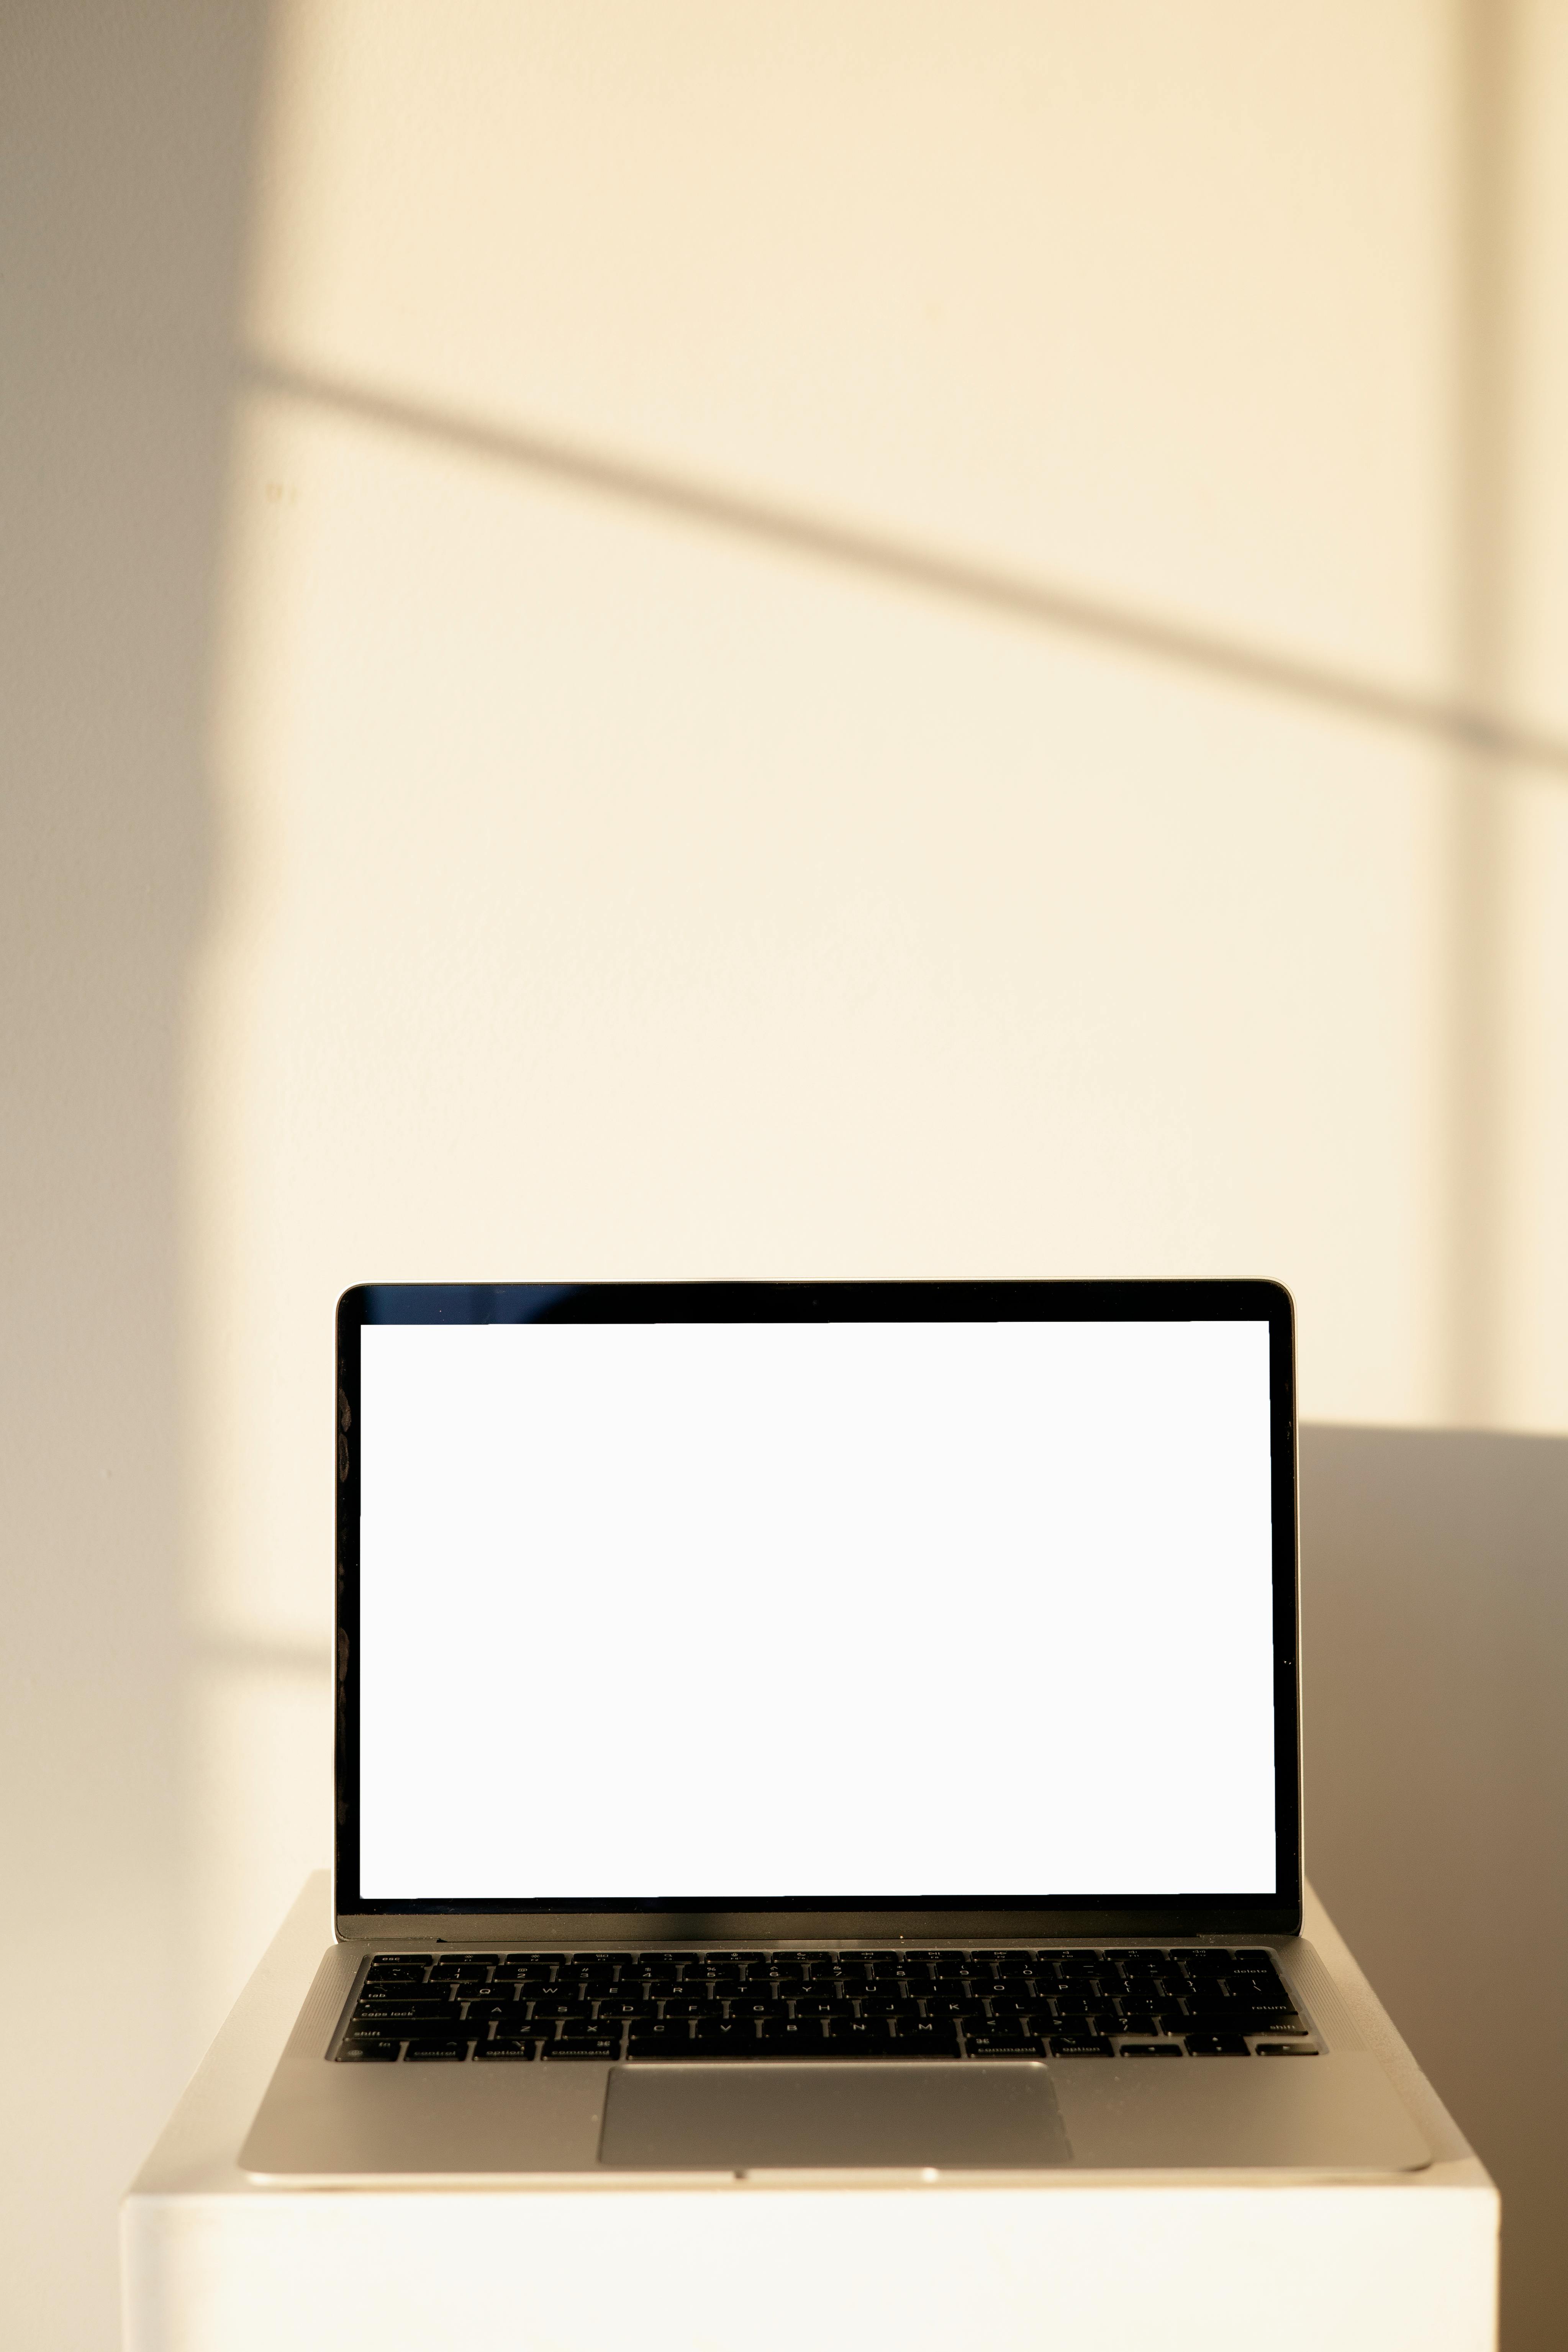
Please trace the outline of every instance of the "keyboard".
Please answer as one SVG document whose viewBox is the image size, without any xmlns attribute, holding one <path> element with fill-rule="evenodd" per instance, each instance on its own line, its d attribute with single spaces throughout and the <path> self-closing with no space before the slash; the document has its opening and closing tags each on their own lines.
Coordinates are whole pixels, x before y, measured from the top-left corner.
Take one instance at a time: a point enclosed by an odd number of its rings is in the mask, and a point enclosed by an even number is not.
<svg viewBox="0 0 1568 2352">
<path fill-rule="evenodd" d="M 1318 2055 L 1316 2045 L 1268 1950 L 1206 1948 L 1096 1949 L 825 1949 L 736 1951 L 383 1953 L 371 1958 L 333 2057 L 348 2063 L 500 2063 L 728 2059 L 986 2059 Z"/>
</svg>

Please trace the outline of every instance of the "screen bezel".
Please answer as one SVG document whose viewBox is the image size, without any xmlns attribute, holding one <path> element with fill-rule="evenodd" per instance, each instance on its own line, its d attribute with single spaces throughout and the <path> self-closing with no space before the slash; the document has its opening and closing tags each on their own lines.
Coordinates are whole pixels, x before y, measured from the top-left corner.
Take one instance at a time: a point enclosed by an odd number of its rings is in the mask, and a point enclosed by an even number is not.
<svg viewBox="0 0 1568 2352">
<path fill-rule="evenodd" d="M 1098 1937 L 1297 1934 L 1301 1921 L 1299 1613 L 1294 1317 L 1289 1293 L 1271 1280 L 1079 1282 L 599 1283 L 544 1285 L 358 1285 L 344 1292 L 337 1307 L 337 1371 L 334 1914 L 339 1937 L 459 1941 L 570 1935 L 573 1938 L 759 1941 L 789 1937 Z M 1099 1891 L 1043 1896 L 826 1898 L 695 1895 L 673 1905 L 617 1899 L 468 1898 L 363 1899 L 359 1889 L 359 1490 L 360 1331 L 369 1323 L 742 1321 L 1018 1321 L 1266 1320 L 1269 1331 L 1277 1883 L 1273 1893 L 1160 1895 Z"/>
</svg>

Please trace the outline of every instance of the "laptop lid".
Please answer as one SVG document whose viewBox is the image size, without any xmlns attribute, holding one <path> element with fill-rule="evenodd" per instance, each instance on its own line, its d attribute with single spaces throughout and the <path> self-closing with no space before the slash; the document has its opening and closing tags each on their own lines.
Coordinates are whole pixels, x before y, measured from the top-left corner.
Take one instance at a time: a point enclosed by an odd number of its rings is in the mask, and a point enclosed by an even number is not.
<svg viewBox="0 0 1568 2352">
<path fill-rule="evenodd" d="M 340 1935 L 474 1940 L 1093 1936 L 1295 1933 L 1300 1896 L 1293 1311 L 1286 1291 L 1266 1282 L 358 1286 L 338 1303 L 336 1908 Z"/>
</svg>

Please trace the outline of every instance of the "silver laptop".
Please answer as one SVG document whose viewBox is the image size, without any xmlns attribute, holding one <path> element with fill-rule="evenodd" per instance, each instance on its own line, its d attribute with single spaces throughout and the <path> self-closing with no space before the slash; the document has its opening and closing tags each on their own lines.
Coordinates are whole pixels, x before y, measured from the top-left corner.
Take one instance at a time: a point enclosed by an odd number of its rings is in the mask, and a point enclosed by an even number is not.
<svg viewBox="0 0 1568 2352">
<path fill-rule="evenodd" d="M 361 1286 L 338 1305 L 336 1932 L 241 2154 L 253 2175 L 288 2181 L 963 2173 L 1154 2167 L 1388 2171 L 1421 2168 L 1429 2151 L 1300 1933 L 1301 1911 L 1293 1321 L 1288 1293 L 1265 1283 Z"/>
</svg>

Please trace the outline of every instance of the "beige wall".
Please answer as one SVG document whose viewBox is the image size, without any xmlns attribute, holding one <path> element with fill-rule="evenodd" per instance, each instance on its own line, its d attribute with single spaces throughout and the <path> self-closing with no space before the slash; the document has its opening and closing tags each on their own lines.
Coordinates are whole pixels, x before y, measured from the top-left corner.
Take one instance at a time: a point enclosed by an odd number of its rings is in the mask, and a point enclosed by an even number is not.
<svg viewBox="0 0 1568 2352">
<path fill-rule="evenodd" d="M 41 2346 L 109 2341 L 109 2199 L 305 1869 L 324 1857 L 329 1517 L 320 1422 L 334 1293 L 365 1276 L 1272 1272 L 1299 1297 L 1304 1412 L 1338 1423 L 1560 1433 L 1568 1408 L 1568 10 L 1561 0 L 802 6 L 330 0 L 104 9 L 14 3 L 2 24 L 5 757 L 7 1660 L 17 1916 L 108 1890 L 131 1945 L 114 1982 L 149 2022 L 126 2049 L 37 2039 L 28 2063 L 38 2211 L 5 2201 L 6 2262 Z M 1425 1556 L 1402 1454 L 1384 1440 L 1387 1507 L 1322 1449 L 1324 1632 L 1324 1718 L 1351 1703 L 1345 1569 Z M 1475 2053 L 1377 1906 L 1396 1865 L 1340 1799 L 1314 1864 L 1421 2017 L 1440 2086 Z M 1432 1640 L 1494 1572 L 1473 1545 L 1426 1602 Z M 99 1931 L 65 1965 L 74 1999 L 98 2001 Z M 1539 2264 L 1510 2345 L 1550 2341 Z M 1456 1745 L 1486 1745 L 1512 1706 L 1506 1676 Z"/>
</svg>

